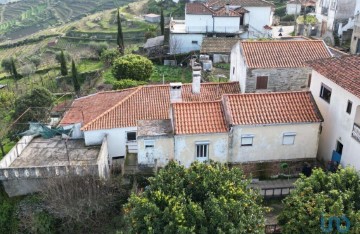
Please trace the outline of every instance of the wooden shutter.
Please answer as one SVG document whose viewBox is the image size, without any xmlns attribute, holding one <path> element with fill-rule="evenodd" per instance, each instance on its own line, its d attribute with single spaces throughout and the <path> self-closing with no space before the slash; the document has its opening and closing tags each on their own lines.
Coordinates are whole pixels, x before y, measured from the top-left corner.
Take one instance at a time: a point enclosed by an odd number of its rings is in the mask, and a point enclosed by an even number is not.
<svg viewBox="0 0 360 234">
<path fill-rule="evenodd" d="M 256 89 L 267 89 L 268 80 L 268 76 L 258 76 L 257 79 L 256 85 Z"/>
</svg>

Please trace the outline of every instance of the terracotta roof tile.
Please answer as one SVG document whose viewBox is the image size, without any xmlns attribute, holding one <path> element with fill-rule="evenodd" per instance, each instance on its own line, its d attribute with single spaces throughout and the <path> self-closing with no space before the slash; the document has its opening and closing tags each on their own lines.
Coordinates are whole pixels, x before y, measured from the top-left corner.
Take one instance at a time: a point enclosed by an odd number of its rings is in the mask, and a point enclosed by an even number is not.
<svg viewBox="0 0 360 234">
<path fill-rule="evenodd" d="M 167 119 L 169 118 L 170 96 L 170 85 L 155 85 L 151 86 L 141 86 L 124 98 L 95 117 L 82 128 L 86 131 L 92 130 L 116 128 L 135 126 L 137 126 L 137 120 L 146 120 Z M 220 100 L 223 94 L 228 93 L 240 93 L 240 88 L 238 82 L 231 82 L 227 83 L 205 83 L 201 84 L 201 94 L 193 94 L 191 91 L 191 84 L 184 84 L 182 87 L 182 99 L 184 102 L 197 101 L 209 101 Z M 90 102 L 85 104 L 91 106 Z M 78 113 L 79 116 L 82 113 Z"/>
<path fill-rule="evenodd" d="M 101 92 L 74 100 L 69 110 L 65 114 L 60 123 L 60 125 L 67 125 L 75 123 L 81 123 L 86 124 L 104 112 L 135 91 L 137 89 L 125 89 L 127 90 L 105 92 Z"/>
<path fill-rule="evenodd" d="M 214 102 L 198 102 L 180 103 L 176 103 L 172 104 L 174 126 L 175 134 L 190 134 L 213 133 L 218 133 L 227 132 L 227 128 L 225 120 L 221 102 L 219 100 Z"/>
<path fill-rule="evenodd" d="M 239 38 L 235 38 L 217 37 L 204 37 L 203 40 L 201 47 L 201 53 L 226 53 L 230 54 L 232 48 L 239 40 Z"/>
<path fill-rule="evenodd" d="M 246 41 L 240 42 L 247 65 L 250 68 L 274 68 L 297 67 L 307 67 L 306 61 L 324 58 L 330 58 L 331 55 L 327 47 L 323 41 L 319 40 L 280 40 L 276 41 Z"/>
<path fill-rule="evenodd" d="M 249 6 L 259 6 L 264 7 L 269 6 L 274 7 L 274 4 L 264 0 L 210 0 L 206 3 L 210 6 L 223 6 L 227 4 L 228 3 L 232 6 L 240 6 L 244 7 Z"/>
<path fill-rule="evenodd" d="M 205 5 L 204 3 L 195 2 L 193 3 L 187 3 L 186 6 L 186 14 L 201 14 L 212 15 L 214 12 Z"/>
<path fill-rule="evenodd" d="M 229 124 L 237 125 L 275 124 L 286 123 L 296 123 L 319 122 L 323 121 L 321 115 L 313 99 L 312 94 L 308 91 L 303 92 L 287 92 L 265 93 L 258 93 L 234 95 L 224 95 L 224 101 Z"/>
<path fill-rule="evenodd" d="M 335 57 L 333 58 L 317 60 L 309 62 L 308 63 L 313 69 L 319 73 L 332 81 L 351 93 L 355 95 L 360 98 L 360 55 L 353 55 L 351 56 Z"/>
</svg>

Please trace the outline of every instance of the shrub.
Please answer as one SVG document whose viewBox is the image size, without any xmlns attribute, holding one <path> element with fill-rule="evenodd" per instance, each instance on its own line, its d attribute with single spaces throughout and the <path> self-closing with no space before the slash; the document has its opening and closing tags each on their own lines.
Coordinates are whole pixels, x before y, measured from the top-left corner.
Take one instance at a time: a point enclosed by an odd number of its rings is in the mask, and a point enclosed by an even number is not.
<svg viewBox="0 0 360 234">
<path fill-rule="evenodd" d="M 131 79 L 141 81 L 148 81 L 152 73 L 153 67 L 153 65 L 151 61 L 145 57 L 138 55 L 130 54 L 119 58 L 115 60 L 113 65 L 112 68 L 112 72 L 115 78 L 119 80 L 122 79 Z"/>
<path fill-rule="evenodd" d="M 120 53 L 118 49 L 106 49 L 108 50 L 103 51 L 100 58 L 104 63 L 107 67 L 113 64 L 114 60 L 119 57 L 120 57 Z"/>
<path fill-rule="evenodd" d="M 139 81 L 128 79 L 122 79 L 124 80 L 116 81 L 112 82 L 113 88 L 113 90 L 125 89 L 127 88 L 136 87 L 141 85 L 145 85 L 148 83 L 143 81 Z"/>
<path fill-rule="evenodd" d="M 281 16 L 281 21 L 289 22 L 294 21 L 294 15 L 286 15 L 282 17 Z"/>
</svg>

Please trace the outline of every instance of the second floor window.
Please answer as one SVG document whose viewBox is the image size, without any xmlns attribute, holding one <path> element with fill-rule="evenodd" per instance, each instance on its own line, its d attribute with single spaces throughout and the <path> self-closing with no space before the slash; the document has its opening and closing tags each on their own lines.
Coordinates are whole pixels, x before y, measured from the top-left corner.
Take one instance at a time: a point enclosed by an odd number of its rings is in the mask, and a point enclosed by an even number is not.
<svg viewBox="0 0 360 234">
<path fill-rule="evenodd" d="M 209 150 L 209 144 L 207 143 L 198 143 L 200 144 L 196 144 L 196 157 L 199 158 L 208 158 Z"/>
<path fill-rule="evenodd" d="M 257 78 L 256 85 L 256 89 L 267 89 L 268 83 L 268 76 L 258 76 Z"/>
<path fill-rule="evenodd" d="M 127 141 L 136 141 L 136 132 L 127 132 Z"/>
<path fill-rule="evenodd" d="M 332 91 L 331 88 L 327 87 L 326 85 L 322 84 L 321 86 L 320 93 L 320 97 L 327 102 L 330 103 L 331 95 Z"/>
</svg>

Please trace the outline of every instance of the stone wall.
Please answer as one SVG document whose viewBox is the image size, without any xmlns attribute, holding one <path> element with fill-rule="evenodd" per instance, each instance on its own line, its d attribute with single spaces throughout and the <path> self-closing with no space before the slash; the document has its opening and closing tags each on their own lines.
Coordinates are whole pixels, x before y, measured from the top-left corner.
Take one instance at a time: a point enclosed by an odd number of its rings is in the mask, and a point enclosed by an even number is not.
<svg viewBox="0 0 360 234">
<path fill-rule="evenodd" d="M 273 176 L 275 176 L 280 174 L 284 174 L 288 175 L 289 174 L 293 176 L 298 176 L 301 172 L 303 167 L 305 163 L 309 163 L 313 167 L 319 165 L 316 159 L 298 159 L 296 160 L 289 160 L 275 161 L 257 162 L 253 162 L 237 164 L 231 164 L 230 167 L 237 167 L 243 170 L 245 175 L 250 176 L 253 178 L 267 179 Z M 285 170 L 281 168 L 281 163 L 285 163 L 289 166 Z"/>
<path fill-rule="evenodd" d="M 107 143 L 107 136 L 105 136 L 99 153 L 97 161 L 99 177 L 103 179 L 106 179 L 110 177 L 109 158 L 108 148 Z"/>
<path fill-rule="evenodd" d="M 255 69 L 250 69 L 247 71 L 246 88 L 246 93 L 252 92 L 256 92 L 256 82 L 258 76 L 268 76 L 268 89 L 260 91 L 270 91 L 274 92 L 279 91 L 293 91 L 308 90 L 308 80 L 311 73 L 311 69 L 307 67 L 302 68 L 289 68 Z"/>
<path fill-rule="evenodd" d="M 21 155 L 21 154 L 26 147 L 31 141 L 34 137 L 33 135 L 29 136 L 23 136 L 16 144 L 5 156 L 0 162 L 0 169 L 3 168 L 8 168 L 19 155 Z"/>
</svg>

